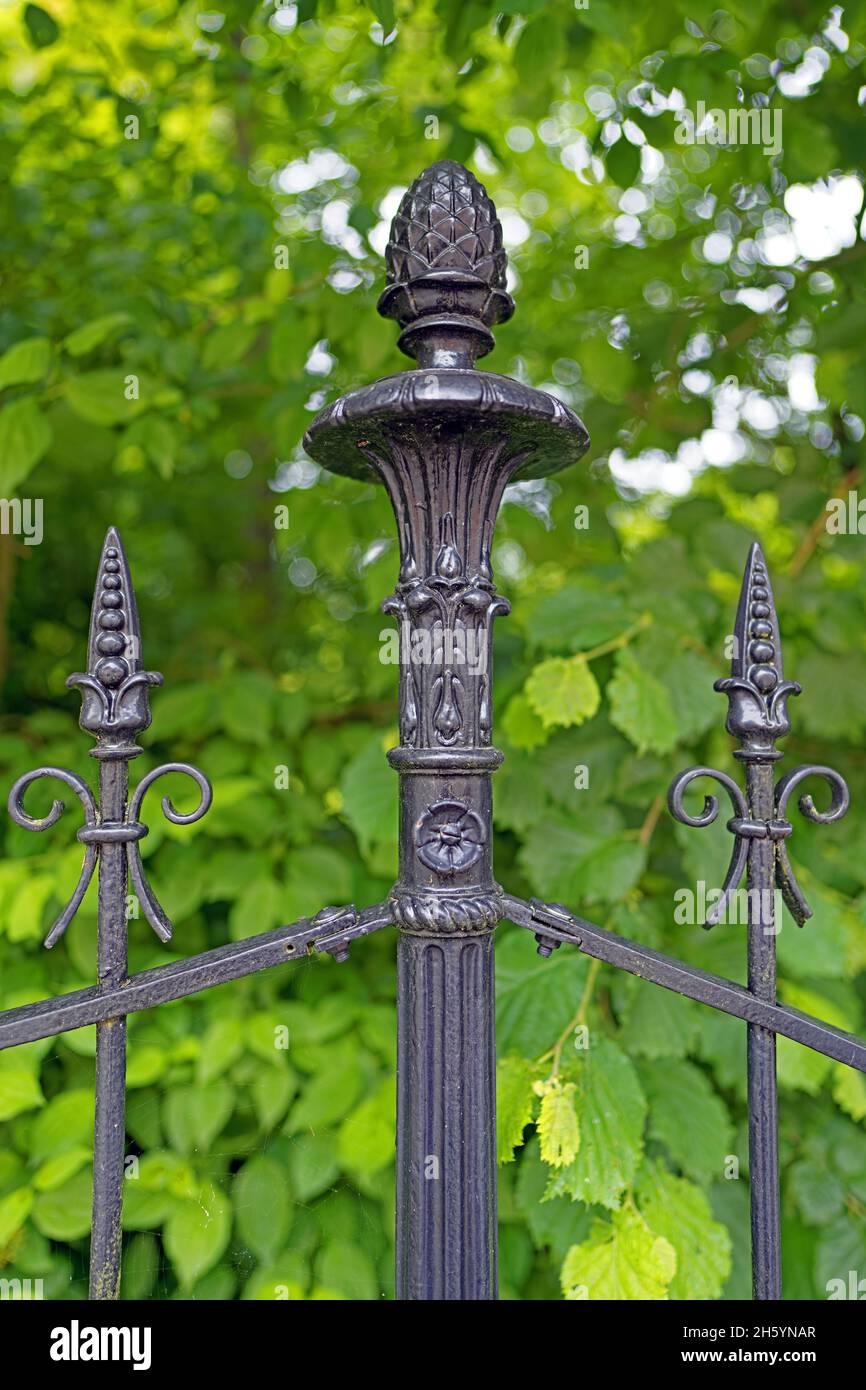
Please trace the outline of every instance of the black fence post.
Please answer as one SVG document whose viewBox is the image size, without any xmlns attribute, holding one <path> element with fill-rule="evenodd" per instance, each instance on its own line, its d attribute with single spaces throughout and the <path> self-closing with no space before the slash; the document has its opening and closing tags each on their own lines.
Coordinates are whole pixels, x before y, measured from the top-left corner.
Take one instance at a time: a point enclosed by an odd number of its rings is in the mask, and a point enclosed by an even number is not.
<svg viewBox="0 0 866 1390">
<path fill-rule="evenodd" d="M 562 402 L 509 379 L 475 370 L 475 360 L 493 347 L 492 326 L 510 317 L 514 305 L 505 287 L 506 259 L 494 206 L 477 180 L 459 164 L 443 160 L 427 169 L 408 190 L 393 222 L 387 255 L 388 281 L 378 309 L 401 324 L 400 346 L 419 366 L 341 399 L 319 415 L 304 441 L 309 454 L 332 470 L 383 480 L 392 499 L 400 538 L 401 566 L 395 593 L 383 606 L 398 619 L 400 640 L 400 744 L 388 757 L 400 775 L 400 876 L 390 898 L 399 940 L 397 1174 L 397 1294 L 402 1299 L 490 1299 L 496 1296 L 495 1078 L 493 930 L 503 914 L 502 893 L 491 873 L 491 776 L 502 757 L 492 745 L 490 634 L 494 617 L 509 610 L 493 586 L 490 550 L 494 523 L 507 483 L 563 468 L 585 453 L 589 441 L 582 423 Z"/>
<path fill-rule="evenodd" d="M 740 744 L 733 754 L 745 767 L 746 794 L 729 775 L 706 767 L 691 768 L 675 779 L 668 794 L 671 813 L 684 824 L 703 827 L 715 821 L 720 806 L 716 797 L 706 796 L 702 813 L 693 816 L 684 811 L 683 794 L 695 779 L 712 777 L 728 791 L 735 814 L 727 824 L 734 837 L 734 847 L 722 894 L 708 913 L 704 924 L 708 929 L 727 919 L 729 909 L 737 906 L 738 886 L 746 869 L 747 895 L 745 916 L 748 929 L 748 989 L 755 1000 L 776 1006 L 776 933 L 783 927 L 776 908 L 777 891 L 800 928 L 812 914 L 792 873 L 785 843 L 793 830 L 786 818 L 789 795 L 806 777 L 823 776 L 833 793 L 828 812 L 817 811 L 810 795 L 800 798 L 800 809 L 807 818 L 826 825 L 845 815 L 849 801 L 848 788 L 838 773 L 826 767 L 806 766 L 795 769 L 774 784 L 774 764 L 784 755 L 775 745 L 791 731 L 788 700 L 802 691 L 798 682 L 783 679 L 782 647 L 779 621 L 766 562 L 759 544 L 751 546 L 744 573 L 733 637 L 731 675 L 714 683 L 729 699 L 726 729 Z M 753 1299 L 762 1301 L 782 1298 L 776 1055 L 776 1031 L 749 1016 L 747 1054 Z"/>
<path fill-rule="evenodd" d="M 56 944 L 74 917 L 98 867 L 97 946 L 97 996 L 121 997 L 127 984 L 127 894 L 130 878 L 146 920 L 163 942 L 171 938 L 171 926 L 145 878 L 138 847 L 148 828 L 136 819 L 147 787 L 166 772 L 190 774 L 202 795 L 198 806 L 191 814 L 178 814 L 167 797 L 162 801 L 165 816 L 176 823 L 191 823 L 205 814 L 211 802 L 211 787 L 201 772 L 185 764 L 167 764 L 145 775 L 128 803 L 128 763 L 143 751 L 135 740 L 150 726 L 149 687 L 162 685 L 162 675 L 143 670 L 138 615 L 129 569 L 118 532 L 110 527 L 103 544 L 92 607 L 86 671 L 71 674 L 66 684 L 81 689 L 80 725 L 96 742 L 90 753 L 99 763 L 99 798 L 95 801 L 87 783 L 73 773 L 53 766 L 36 769 L 19 779 L 10 791 L 7 809 L 15 822 L 28 830 L 43 831 L 55 824 L 64 811 L 64 802 L 55 801 L 47 818 L 34 819 L 24 810 L 23 799 L 29 784 L 46 776 L 59 780 L 74 790 L 85 812 L 85 824 L 77 834 L 86 849 L 79 882 L 69 902 L 46 936 L 46 948 Z M 89 1295 L 94 1300 L 117 1299 L 120 1290 L 123 1186 L 125 1147 L 126 1013 L 102 1014 L 96 1021 L 95 1116 Z"/>
</svg>

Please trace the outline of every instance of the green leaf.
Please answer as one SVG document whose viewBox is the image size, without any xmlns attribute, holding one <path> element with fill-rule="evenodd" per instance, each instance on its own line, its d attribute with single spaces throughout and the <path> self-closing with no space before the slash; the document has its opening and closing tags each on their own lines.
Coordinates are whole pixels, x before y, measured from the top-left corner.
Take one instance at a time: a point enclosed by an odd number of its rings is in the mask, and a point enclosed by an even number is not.
<svg viewBox="0 0 866 1390">
<path fill-rule="evenodd" d="M 90 1166 L 77 1173 L 65 1183 L 37 1196 L 33 1204 L 32 1217 L 35 1226 L 40 1233 L 52 1240 L 65 1241 L 76 1241 L 89 1234 L 91 1228 L 92 1210 L 92 1170 Z"/>
<path fill-rule="evenodd" d="M 140 383 L 138 399 L 134 394 L 135 386 L 129 379 L 131 375 L 119 369 L 99 369 L 72 377 L 65 384 L 66 397 L 73 411 L 87 423 L 106 426 L 129 421 L 146 408 L 140 397 Z"/>
<path fill-rule="evenodd" d="M 274 715 L 275 688 L 271 680 L 261 673 L 249 671 L 232 674 L 232 678 L 224 684 L 220 693 L 218 706 L 222 727 L 233 737 L 245 743 L 268 744 Z"/>
<path fill-rule="evenodd" d="M 535 667 L 527 681 L 525 688 L 527 699 L 545 727 L 577 725 L 592 717 L 598 709 L 601 697 L 598 685 L 584 657 L 579 654 L 569 658 L 551 658 Z"/>
<path fill-rule="evenodd" d="M 63 346 L 71 356 L 76 357 L 85 355 L 114 335 L 120 330 L 133 322 L 131 315 L 123 311 L 115 311 L 90 320 L 71 332 L 65 339 Z"/>
<path fill-rule="evenodd" d="M 271 872 L 267 877 L 253 879 L 242 891 L 233 905 L 229 917 L 230 933 L 233 940 L 242 940 L 253 932 L 265 932 L 280 924 L 289 914 L 285 910 L 283 887 Z"/>
<path fill-rule="evenodd" d="M 559 24 L 553 17 L 543 16 L 530 22 L 521 33 L 514 54 L 515 67 L 520 81 L 531 89 L 546 86 L 551 74 L 559 64 L 562 54 L 563 35 Z"/>
<path fill-rule="evenodd" d="M 386 36 L 392 32 L 395 26 L 395 11 L 394 0 L 368 0 L 369 7 L 381 25 Z"/>
<path fill-rule="evenodd" d="M 50 341 L 42 337 L 34 337 L 14 344 L 0 358 L 0 390 L 12 385 L 30 384 L 40 381 L 47 374 L 50 358 Z"/>
<path fill-rule="evenodd" d="M 839 1107 L 856 1121 L 860 1121 L 866 1118 L 866 1080 L 861 1072 L 837 1062 L 832 1069 L 833 1075 L 832 1092 L 834 1100 Z"/>
<path fill-rule="evenodd" d="M 660 1057 L 681 1057 L 691 1050 L 697 1040 L 700 1024 L 693 1002 L 654 984 L 636 980 L 635 992 L 620 1039 L 625 1050 L 631 1055 L 642 1056 L 652 1059 Z"/>
<path fill-rule="evenodd" d="M 81 1146 L 92 1146 L 94 1122 L 94 1092 L 89 1089 L 70 1089 L 51 1099 L 35 1119 L 31 1128 L 28 1148 L 31 1161 L 38 1163 L 57 1154 L 67 1152 Z"/>
<path fill-rule="evenodd" d="M 339 1058 L 335 1057 L 333 1065 L 310 1080 L 292 1109 L 289 1119 L 287 1132 L 293 1134 L 305 1129 L 315 1130 L 341 1119 L 351 1108 L 360 1093 L 362 1082 L 360 1064 L 356 1058 L 343 1051 Z"/>
<path fill-rule="evenodd" d="M 564 949 L 545 960 L 536 954 L 532 936 L 522 930 L 500 936 L 495 954 L 496 974 L 497 1043 L 503 1053 L 515 1051 L 525 1056 L 536 1057 L 551 1047 L 574 1014 L 578 1004 L 587 968 L 586 961 L 576 952 Z"/>
<path fill-rule="evenodd" d="M 700 1180 L 723 1176 L 726 1158 L 731 1152 L 733 1133 L 726 1105 L 715 1092 L 703 1071 L 689 1062 L 671 1059 L 661 1059 L 641 1066 L 640 1074 L 650 1102 L 650 1134 L 666 1146 L 673 1160 L 688 1174 Z"/>
<path fill-rule="evenodd" d="M 48 449 L 52 440 L 52 430 L 34 398 L 25 397 L 11 402 L 0 410 L 0 495 L 8 497 L 16 492 Z"/>
<path fill-rule="evenodd" d="M 498 1060 L 496 1074 L 497 1159 L 499 1164 L 513 1162 L 515 1148 L 523 1143 L 523 1131 L 532 1119 L 535 1106 L 535 1097 L 532 1086 L 534 1075 L 533 1064 L 513 1053 Z"/>
<path fill-rule="evenodd" d="M 396 1093 L 395 1081 L 389 1078 L 371 1095 L 361 1102 L 342 1124 L 338 1133 L 338 1151 L 341 1162 L 348 1170 L 366 1177 L 379 1171 L 392 1161 L 395 1147 Z"/>
<path fill-rule="evenodd" d="M 63 1153 L 58 1154 L 42 1163 L 34 1174 L 33 1184 L 37 1191 L 49 1191 L 63 1184 L 92 1160 L 92 1148 L 80 1146 Z"/>
<path fill-rule="evenodd" d="M 602 1038 L 595 1040 L 579 1062 L 577 1071 L 578 1095 L 576 1109 L 582 1137 L 581 1149 L 572 1163 L 552 1175 L 547 1195 L 553 1197 L 567 1195 L 585 1202 L 618 1209 L 624 1191 L 633 1181 L 643 1155 L 643 1131 L 647 1106 L 635 1069 L 622 1051 L 611 1041 Z"/>
<path fill-rule="evenodd" d="M 542 1097 L 537 1125 L 543 1161 L 556 1169 L 573 1163 L 580 1149 L 580 1130 L 574 1102 L 575 1083 L 563 1083 L 558 1078 L 550 1081 L 536 1083 L 536 1093 Z"/>
<path fill-rule="evenodd" d="M 287 1065 L 268 1067 L 259 1071 L 252 1085 L 252 1099 L 254 1108 L 261 1127 L 266 1131 L 270 1132 L 284 1116 L 297 1089 L 297 1076 Z"/>
<path fill-rule="evenodd" d="M 292 1194 L 298 1202 L 308 1202 L 329 1188 L 340 1171 L 335 1137 L 327 1133 L 306 1133 L 292 1137 L 288 1163 Z"/>
<path fill-rule="evenodd" d="M 8 1247 L 13 1238 L 24 1224 L 31 1209 L 34 1197 L 33 1190 L 28 1187 L 22 1187 L 0 1198 L 0 1250 Z"/>
<path fill-rule="evenodd" d="M 292 1222 L 292 1207 L 290 1203 L 285 1169 L 275 1159 L 262 1155 L 254 1155 L 244 1164 L 235 1177 L 232 1188 L 232 1202 L 239 1237 L 261 1262 L 272 1260 L 285 1245 Z"/>
<path fill-rule="evenodd" d="M 216 1083 L 208 1086 L 179 1086 L 167 1093 L 163 1101 L 163 1120 L 167 1134 L 174 1148 L 184 1155 L 200 1150 L 207 1151 L 213 1141 L 226 1124 L 234 1109 L 236 1096 L 234 1088 L 226 1083 Z"/>
<path fill-rule="evenodd" d="M 581 1203 L 566 1197 L 550 1199 L 545 1196 L 550 1177 L 550 1167 L 541 1160 L 538 1138 L 532 1138 L 521 1153 L 519 1160 L 516 1189 L 517 1205 L 529 1228 L 533 1241 L 537 1248 L 550 1250 L 554 1259 L 560 1265 L 571 1245 L 579 1243 L 587 1237 L 590 1227 L 590 1218 L 587 1208 Z"/>
<path fill-rule="evenodd" d="M 315 1274 L 317 1282 L 323 1289 L 336 1292 L 353 1301 L 378 1299 L 379 1295 L 379 1280 L 369 1255 L 357 1244 L 344 1240 L 331 1240 L 323 1246 L 316 1259 Z"/>
<path fill-rule="evenodd" d="M 258 332 L 257 326 L 237 323 L 214 328 L 209 334 L 202 353 L 202 367 L 209 372 L 220 372 L 234 365 L 244 357 L 253 345 Z"/>
<path fill-rule="evenodd" d="M 183 1200 L 170 1215 L 165 1225 L 163 1236 L 165 1247 L 175 1269 L 182 1288 L 187 1289 L 217 1264 L 228 1244 L 231 1233 L 231 1206 L 224 1192 L 213 1184 L 204 1187 L 197 1200 Z"/>
<path fill-rule="evenodd" d="M 641 162 L 640 148 L 629 141 L 623 134 L 609 149 L 605 158 L 605 166 L 610 179 L 624 189 L 630 188 L 635 182 L 640 172 Z"/>
<path fill-rule="evenodd" d="M 503 719 L 503 726 L 509 742 L 519 749 L 531 751 L 535 748 L 545 743 L 548 737 L 548 729 L 539 717 L 526 695 L 520 691 L 508 702 Z"/>
<path fill-rule="evenodd" d="M 197 1079 L 200 1085 L 205 1085 L 219 1077 L 237 1060 L 244 1048 L 244 1037 L 243 1026 L 239 1018 L 229 1017 L 215 1021 L 208 1029 L 201 1041 L 201 1046 L 197 1066 Z M 256 929 L 261 929 L 257 922 Z"/>
<path fill-rule="evenodd" d="M 806 1222 L 812 1225 L 824 1227 L 845 1213 L 845 1187 L 837 1175 L 824 1164 L 808 1159 L 803 1159 L 792 1165 L 788 1175 L 790 1190 Z"/>
<path fill-rule="evenodd" d="M 365 743 L 356 756 L 350 760 L 341 779 L 340 788 L 343 799 L 342 814 L 356 836 L 364 858 L 371 858 L 377 845 L 390 845 L 396 850 L 397 836 L 397 823 L 396 778 L 386 760 L 381 733 Z"/>
<path fill-rule="evenodd" d="M 41 49 L 53 45 L 57 40 L 60 34 L 60 28 L 54 19 L 46 10 L 32 3 L 28 3 L 24 10 L 24 22 L 34 47 Z"/>
<path fill-rule="evenodd" d="M 586 903 L 602 902 L 611 903 L 620 901 L 632 891 L 644 872 L 647 856 L 646 849 L 635 838 L 627 839 L 621 836 L 603 842 L 593 848 L 576 867 L 573 883 L 577 900 Z"/>
<path fill-rule="evenodd" d="M 23 1065 L 15 1066 L 9 1064 L 15 1061 L 14 1054 L 6 1061 L 8 1054 L 4 1054 L 0 1067 L 0 1120 L 8 1120 L 21 1113 L 43 1106 L 45 1102 L 38 1077 L 31 1069 Z"/>
<path fill-rule="evenodd" d="M 533 602 L 532 594 L 526 596 L 526 606 L 522 614 L 522 622 L 529 644 L 555 651 L 581 651 L 600 645 L 615 638 L 629 626 L 633 616 L 628 605 L 620 596 L 579 581 L 573 581 Z"/>
<path fill-rule="evenodd" d="M 677 1254 L 669 1241 L 653 1232 L 637 1211 L 625 1207 L 608 1221 L 596 1222 L 587 1241 L 570 1249 L 562 1266 L 561 1283 L 565 1300 L 618 1301 L 656 1301 L 665 1299 L 676 1270 Z"/>
<path fill-rule="evenodd" d="M 678 732 L 668 692 L 658 679 L 639 665 L 633 654 L 626 648 L 617 653 L 615 675 L 608 685 L 606 693 L 610 702 L 610 720 L 642 753 L 647 750 L 662 753 L 670 751 L 677 742 Z"/>
<path fill-rule="evenodd" d="M 676 1272 L 667 1295 L 672 1299 L 693 1300 L 717 1299 L 720 1295 L 731 1270 L 731 1240 L 726 1227 L 713 1219 L 708 1198 L 697 1186 L 671 1173 L 660 1163 L 648 1164 L 639 1177 L 636 1196 L 639 1209 L 653 1232 L 666 1238 L 676 1252 Z"/>
</svg>

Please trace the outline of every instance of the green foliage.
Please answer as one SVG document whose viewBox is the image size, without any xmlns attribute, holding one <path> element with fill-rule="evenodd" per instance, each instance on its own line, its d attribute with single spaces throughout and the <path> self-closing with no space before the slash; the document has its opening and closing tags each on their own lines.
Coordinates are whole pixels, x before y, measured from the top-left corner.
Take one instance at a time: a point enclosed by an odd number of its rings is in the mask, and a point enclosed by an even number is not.
<svg viewBox="0 0 866 1390">
<path fill-rule="evenodd" d="M 395 777 L 383 758 L 396 722 L 395 669 L 382 661 L 380 602 L 397 572 L 392 514 L 381 489 L 321 474 L 301 453 L 302 432 L 321 403 L 406 365 L 375 311 L 388 221 L 400 190 L 433 158 L 468 160 L 498 201 L 516 279 L 517 317 L 501 329 L 492 367 L 552 389 L 584 416 L 594 442 L 586 464 L 506 499 L 492 559 L 515 613 L 500 625 L 496 659 L 497 736 L 507 755 L 496 782 L 497 878 L 516 892 L 561 900 L 619 931 L 735 979 L 744 977 L 743 929 L 675 925 L 674 891 L 720 880 L 730 849 L 722 818 L 711 831 L 673 828 L 660 802 L 673 772 L 691 762 L 731 766 L 718 695 L 747 544 L 759 532 L 775 579 L 789 674 L 805 686 L 792 711 L 791 756 L 840 767 L 852 783 L 852 812 L 831 830 L 798 823 L 791 851 L 816 915 L 801 932 L 785 920 L 779 942 L 781 997 L 846 1028 L 863 1030 L 866 939 L 862 733 L 866 727 L 866 555 L 862 535 L 823 527 L 827 499 L 858 487 L 865 314 L 860 208 L 839 215 L 839 245 L 784 257 L 799 185 L 856 174 L 862 161 L 863 5 L 844 8 L 845 44 L 815 6 L 574 6 L 571 0 L 303 0 L 279 14 L 230 0 L 211 16 L 168 1 L 157 12 L 120 0 L 107 27 L 97 6 L 44 3 L 0 12 L 4 304 L 0 320 L 0 496 L 43 499 L 42 546 L 0 534 L 0 765 L 5 785 L 40 761 L 95 775 L 63 680 L 82 664 L 94 567 L 108 523 L 125 534 L 138 590 L 146 664 L 167 674 L 133 781 L 163 758 L 194 757 L 215 781 L 216 804 L 200 826 L 172 828 L 149 801 L 143 853 L 183 956 L 264 930 L 326 904 L 382 900 L 396 873 Z M 124 1297 L 375 1298 L 392 1292 L 394 948 L 384 933 L 356 945 L 349 966 L 312 958 L 130 1019 Z M 537 958 L 530 933 L 503 925 L 497 944 L 502 1280 L 506 1297 L 737 1298 L 748 1292 L 743 1028 L 567 951 Z M 79 1297 L 85 1287 L 93 1120 L 93 1030 L 83 1030 L 0 1057 L 0 1263 L 5 1277 L 38 1275 L 50 1297 Z M 866 1088 L 861 1077 L 781 1039 L 779 1059 L 787 1297 L 825 1297 L 827 1280 L 866 1265 Z M 95 896 L 50 956 L 39 943 L 74 884 L 80 855 L 73 808 L 46 837 L 6 826 L 0 861 L 0 1009 L 90 984 L 95 972 Z M 784 117 L 782 151 L 677 143 L 674 92 L 692 109 L 764 100 Z M 172 958 L 137 918 L 130 920 L 132 970 Z M 784 88 L 820 51 L 820 72 L 795 96 Z M 34 810 L 50 806 L 50 789 L 32 789 Z"/>
</svg>

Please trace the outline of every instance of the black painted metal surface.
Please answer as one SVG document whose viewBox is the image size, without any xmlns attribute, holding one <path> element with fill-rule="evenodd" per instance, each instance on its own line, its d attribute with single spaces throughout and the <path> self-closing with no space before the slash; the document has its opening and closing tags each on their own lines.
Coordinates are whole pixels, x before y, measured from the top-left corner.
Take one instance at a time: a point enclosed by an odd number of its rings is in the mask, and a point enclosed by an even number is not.
<svg viewBox="0 0 866 1390">
<path fill-rule="evenodd" d="M 751 548 L 744 574 L 735 628 L 731 676 L 715 683 L 730 699 L 726 728 L 740 743 L 734 754 L 745 766 L 746 796 L 732 779 L 711 769 L 697 768 L 679 775 L 669 790 L 671 812 L 686 825 L 708 825 L 717 817 L 717 799 L 707 796 L 701 816 L 691 817 L 683 810 L 683 790 L 699 777 L 714 777 L 728 789 L 736 815 L 727 823 L 734 836 L 734 848 L 723 897 L 704 923 L 710 928 L 735 901 L 745 861 L 747 875 L 748 985 L 754 997 L 772 1005 L 776 998 L 776 935 L 782 924 L 776 917 L 776 887 L 800 927 L 811 914 L 793 875 L 785 846 L 792 829 L 784 817 L 790 791 L 808 776 L 820 775 L 830 783 L 832 803 L 828 813 L 817 813 L 810 798 L 800 799 L 804 815 L 823 824 L 840 818 L 848 807 L 848 790 L 843 780 L 831 769 L 811 767 L 797 769 L 774 787 L 774 763 L 782 756 L 775 743 L 791 730 L 786 702 L 801 691 L 798 683 L 784 680 L 779 622 L 766 562 L 757 542 Z M 759 1022 L 750 1022 L 747 1035 L 753 1297 L 757 1300 L 781 1299 L 781 1251 L 775 1031 Z"/>
<path fill-rule="evenodd" d="M 73 917 L 98 866 L 98 951 L 96 998 L 103 1001 L 122 992 L 127 980 L 127 886 L 130 873 L 145 917 L 162 940 L 168 940 L 172 929 L 144 877 L 137 843 L 148 831 L 137 819 L 144 791 L 159 776 L 168 770 L 190 774 L 201 788 L 201 802 L 193 813 L 179 816 L 166 799 L 162 805 L 167 818 L 183 824 L 196 820 L 208 810 L 212 790 L 200 771 L 176 763 L 151 772 L 139 786 L 128 808 L 128 762 L 142 751 L 135 738 L 151 724 L 147 688 L 162 684 L 162 675 L 142 669 L 140 628 L 130 574 L 118 533 L 112 527 L 107 533 L 99 565 L 91 616 L 87 672 L 72 674 L 66 683 L 82 692 L 81 727 L 97 741 L 90 754 L 99 762 L 99 803 L 95 802 L 86 782 L 66 770 L 44 767 L 27 774 L 12 787 L 8 802 L 9 814 L 22 827 L 41 832 L 57 822 L 65 807 L 56 800 L 47 818 L 34 821 L 22 807 L 27 786 L 43 777 L 55 777 L 74 789 L 83 807 L 86 823 L 77 835 L 86 848 L 81 874 L 72 898 L 51 929 L 44 945 L 53 947 Z M 90 1284 L 90 1298 L 98 1300 L 118 1297 L 120 1276 L 123 1165 L 125 1144 L 126 1010 L 112 1014 L 103 1010 L 90 1021 L 96 1021 L 96 1086 Z M 12 1027 L 13 1042 L 25 1040 L 16 1034 L 27 1031 L 28 1021 L 19 1014 Z"/>
<path fill-rule="evenodd" d="M 778 620 L 763 554 L 754 545 L 745 570 L 731 676 L 716 683 L 729 696 L 728 730 L 740 743 L 735 755 L 745 764 L 745 791 L 726 773 L 699 766 L 680 774 L 669 790 L 670 811 L 687 826 L 709 826 L 720 812 L 718 798 L 708 795 L 699 814 L 686 811 L 684 794 L 699 778 L 713 777 L 731 797 L 733 850 L 723 894 L 705 920 L 711 928 L 735 902 L 744 871 L 748 886 L 748 988 L 617 936 L 555 905 L 505 895 L 493 876 L 491 778 L 502 757 L 492 743 L 492 623 L 510 607 L 494 588 L 490 554 L 495 519 L 507 482 L 564 468 L 584 454 L 589 438 L 577 417 L 552 396 L 474 367 L 493 344 L 491 328 L 513 313 L 496 210 L 477 180 L 459 165 L 443 160 L 424 172 L 408 192 L 393 223 L 381 312 L 400 323 L 400 346 L 419 366 L 356 391 L 322 410 L 305 437 L 309 454 L 334 471 L 385 483 L 401 540 L 396 592 L 382 605 L 397 618 L 401 637 L 399 746 L 387 756 L 399 775 L 400 873 L 387 902 L 357 912 L 353 906 L 325 908 L 314 917 L 127 978 L 125 898 L 130 881 L 147 922 L 164 942 L 172 926 L 145 879 L 138 846 L 148 829 L 138 818 L 146 790 L 166 772 L 186 773 L 200 789 L 197 808 L 183 815 L 164 797 L 163 812 L 177 825 L 196 821 L 210 807 L 211 787 L 199 770 L 174 762 L 148 773 L 128 797 L 128 763 L 140 750 L 135 739 L 149 724 L 148 690 L 163 678 L 141 669 L 138 618 L 127 564 L 116 531 L 108 532 L 99 567 L 86 672 L 69 678 L 82 692 L 81 726 L 97 740 L 91 754 L 99 760 L 99 804 L 84 779 L 62 768 L 44 767 L 20 777 L 9 793 L 8 808 L 16 823 L 37 832 L 54 826 L 65 808 L 59 800 L 39 821 L 27 815 L 22 801 L 31 782 L 50 776 L 73 790 L 84 811 L 84 860 L 77 888 L 45 939 L 51 947 L 70 923 L 99 867 L 97 985 L 0 1014 L 0 1050 L 95 1023 L 97 1036 L 91 1298 L 115 1298 L 119 1287 L 127 1015 L 320 951 L 345 961 L 353 942 L 392 923 L 398 930 L 397 1289 L 400 1299 L 479 1300 L 496 1298 L 494 935 L 499 920 L 510 920 L 534 932 L 543 957 L 568 942 L 584 953 L 745 1021 L 748 1033 L 753 1290 L 757 1300 L 781 1297 L 775 1041 L 777 1033 L 866 1072 L 866 1042 L 776 1001 L 774 885 L 799 926 L 811 915 L 787 859 L 789 796 L 811 775 L 830 786 L 831 805 L 821 813 L 807 794 L 798 801 L 804 816 L 824 825 L 843 816 L 849 801 L 844 780 L 830 768 L 801 766 L 774 782 L 775 743 L 790 730 L 786 702 L 800 687 L 783 679 Z"/>
</svg>

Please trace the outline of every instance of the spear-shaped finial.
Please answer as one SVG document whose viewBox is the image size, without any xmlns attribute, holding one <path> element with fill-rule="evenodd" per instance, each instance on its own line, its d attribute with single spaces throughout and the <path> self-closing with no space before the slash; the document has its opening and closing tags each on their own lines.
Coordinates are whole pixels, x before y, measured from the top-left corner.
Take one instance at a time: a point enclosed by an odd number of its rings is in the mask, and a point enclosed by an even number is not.
<svg viewBox="0 0 866 1390">
<path fill-rule="evenodd" d="M 689 768 L 672 781 L 667 798 L 672 815 L 683 824 L 699 828 L 714 823 L 719 811 L 718 797 L 706 795 L 703 810 L 694 816 L 685 811 L 683 795 L 696 779 L 713 778 L 728 792 L 735 813 L 727 826 L 735 838 L 731 860 L 718 901 L 707 912 L 704 925 L 708 928 L 723 920 L 747 865 L 750 886 L 771 891 L 774 883 L 799 926 L 813 914 L 794 877 L 785 844 L 793 829 L 787 818 L 788 801 L 795 788 L 812 775 L 825 779 L 831 790 L 831 805 L 826 812 L 818 812 L 810 795 L 801 796 L 798 804 L 803 815 L 814 823 L 829 824 L 843 817 L 850 801 L 845 781 L 831 768 L 812 765 L 796 768 L 773 785 L 772 764 L 783 755 L 774 744 L 791 731 L 786 699 L 802 690 L 797 682 L 784 680 L 780 631 L 770 578 L 761 546 L 756 541 L 750 548 L 741 589 L 735 626 L 731 676 L 715 681 L 715 689 L 728 694 L 729 708 L 725 728 L 741 743 L 734 756 L 747 763 L 747 795 L 727 773 L 706 767 Z M 754 846 L 769 840 L 773 847 L 772 856 L 755 867 Z"/>
<path fill-rule="evenodd" d="M 730 677 L 716 681 L 714 689 L 727 693 L 730 701 L 726 729 L 744 745 L 736 754 L 743 758 L 780 756 L 772 745 L 790 731 L 787 703 L 788 696 L 801 693 L 798 682 L 783 680 L 782 650 L 778 619 L 766 562 L 760 545 L 755 541 L 750 549 L 745 568 L 736 618 Z"/>
<path fill-rule="evenodd" d="M 135 737 L 149 726 L 151 719 L 147 687 L 162 684 L 163 678 L 159 673 L 142 670 L 140 629 L 134 592 L 125 553 L 117 529 L 110 527 L 106 535 L 100 559 L 91 613 L 86 673 L 74 672 L 67 680 L 67 685 L 80 687 L 82 692 L 81 727 L 100 741 L 100 746 L 130 757 Z"/>
</svg>

